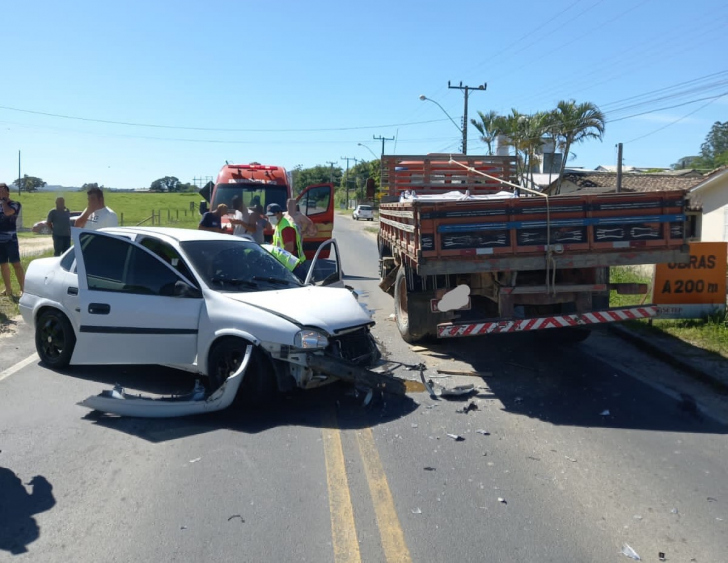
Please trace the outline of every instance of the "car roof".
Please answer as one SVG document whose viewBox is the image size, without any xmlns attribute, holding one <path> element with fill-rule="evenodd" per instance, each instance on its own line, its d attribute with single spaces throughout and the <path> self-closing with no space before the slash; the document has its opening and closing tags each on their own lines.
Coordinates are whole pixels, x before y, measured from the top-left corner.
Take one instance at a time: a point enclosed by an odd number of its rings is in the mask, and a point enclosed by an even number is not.
<svg viewBox="0 0 728 563">
<path fill-rule="evenodd" d="M 163 227 L 112 227 L 108 228 L 99 229 L 100 232 L 123 235 L 136 234 L 170 238 L 180 242 L 208 240 L 231 240 L 231 234 L 219 233 L 194 229 L 175 228 Z"/>
</svg>

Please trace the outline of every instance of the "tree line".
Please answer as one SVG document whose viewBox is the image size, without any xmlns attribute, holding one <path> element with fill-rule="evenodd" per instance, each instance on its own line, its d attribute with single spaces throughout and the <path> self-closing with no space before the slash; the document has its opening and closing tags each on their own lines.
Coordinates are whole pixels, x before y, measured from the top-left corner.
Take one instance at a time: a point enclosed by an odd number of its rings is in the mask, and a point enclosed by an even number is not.
<svg viewBox="0 0 728 563">
<path fill-rule="evenodd" d="M 181 182 L 179 179 L 173 176 L 165 176 L 154 181 L 150 184 L 149 191 L 156 192 L 196 192 L 198 188 L 195 184 Z M 20 192 L 34 192 L 46 186 L 48 183 L 41 178 L 27 175 L 12 182 L 11 187 Z M 98 188 L 105 189 L 105 185 L 95 183 L 84 183 L 77 191 L 85 192 L 92 188 Z"/>
</svg>

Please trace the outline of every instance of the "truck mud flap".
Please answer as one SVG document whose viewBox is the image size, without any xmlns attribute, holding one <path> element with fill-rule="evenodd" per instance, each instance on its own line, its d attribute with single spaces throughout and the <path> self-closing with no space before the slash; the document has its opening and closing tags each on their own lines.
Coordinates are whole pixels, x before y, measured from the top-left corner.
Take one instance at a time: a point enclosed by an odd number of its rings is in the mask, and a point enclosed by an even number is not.
<svg viewBox="0 0 728 563">
<path fill-rule="evenodd" d="M 635 307 L 617 308 L 590 312 L 579 314 L 565 314 L 523 319 L 517 319 L 461 323 L 444 323 L 437 325 L 437 338 L 446 338 L 472 336 L 501 333 L 509 333 L 558 328 L 580 327 L 613 322 L 657 317 L 658 307 L 653 305 Z"/>
<path fill-rule="evenodd" d="M 208 413 L 225 409 L 232 403 L 241 384 L 252 354 L 253 346 L 248 344 L 243 360 L 237 371 L 228 378 L 218 389 L 208 396 L 204 386 L 196 381 L 195 387 L 190 393 L 180 396 L 175 396 L 155 398 L 126 393 L 119 385 L 110 391 L 104 391 L 99 395 L 90 397 L 77 404 L 94 410 L 117 415 L 147 418 L 164 418 L 177 417 Z"/>
<path fill-rule="evenodd" d="M 378 373 L 350 363 L 344 360 L 313 354 L 308 357 L 308 365 L 315 371 L 353 383 L 363 385 L 371 389 L 378 390 L 397 395 L 404 395 L 406 390 L 404 381 L 396 378 L 388 374 Z"/>
</svg>

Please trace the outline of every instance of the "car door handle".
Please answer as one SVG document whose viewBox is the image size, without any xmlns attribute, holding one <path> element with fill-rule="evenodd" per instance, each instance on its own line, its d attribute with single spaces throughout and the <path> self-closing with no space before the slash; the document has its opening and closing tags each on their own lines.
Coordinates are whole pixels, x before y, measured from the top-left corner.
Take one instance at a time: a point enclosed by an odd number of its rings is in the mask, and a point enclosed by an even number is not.
<svg viewBox="0 0 728 563">
<path fill-rule="evenodd" d="M 78 288 L 76 287 L 68 287 L 67 290 L 67 294 L 70 295 L 78 295 Z"/>
<path fill-rule="evenodd" d="M 110 305 L 101 303 L 90 303 L 87 311 L 91 314 L 95 314 L 106 315 L 110 313 Z"/>
</svg>

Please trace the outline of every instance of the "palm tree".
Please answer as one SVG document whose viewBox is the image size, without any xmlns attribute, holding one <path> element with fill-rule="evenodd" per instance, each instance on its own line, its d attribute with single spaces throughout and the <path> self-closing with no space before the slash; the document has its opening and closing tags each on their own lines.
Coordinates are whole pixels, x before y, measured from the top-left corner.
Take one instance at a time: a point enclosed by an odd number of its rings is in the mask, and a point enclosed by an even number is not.
<svg viewBox="0 0 728 563">
<path fill-rule="evenodd" d="M 500 133 L 498 126 L 499 114 L 492 110 L 486 113 L 478 111 L 480 122 L 475 119 L 471 119 L 471 124 L 474 125 L 481 135 L 480 140 L 487 144 L 488 150 L 487 155 L 493 155 L 492 143 Z"/>
<path fill-rule="evenodd" d="M 517 160 L 517 174 L 525 186 L 528 184 L 529 174 L 531 183 L 533 183 L 533 165 L 538 159 L 536 152 L 541 145 L 545 130 L 548 114 L 541 112 L 531 115 L 521 114 L 516 109 L 512 109 L 509 115 L 499 117 L 496 121 L 497 130 L 506 137 L 506 143 L 515 149 Z"/>
<path fill-rule="evenodd" d="M 559 102 L 555 111 L 559 121 L 557 136 L 560 148 L 563 148 L 563 153 L 556 193 L 560 192 L 563 175 L 572 145 L 582 142 L 587 139 L 597 139 L 602 140 L 604 134 L 605 120 L 604 115 L 595 104 L 588 102 L 578 104 L 573 100 Z"/>
</svg>

